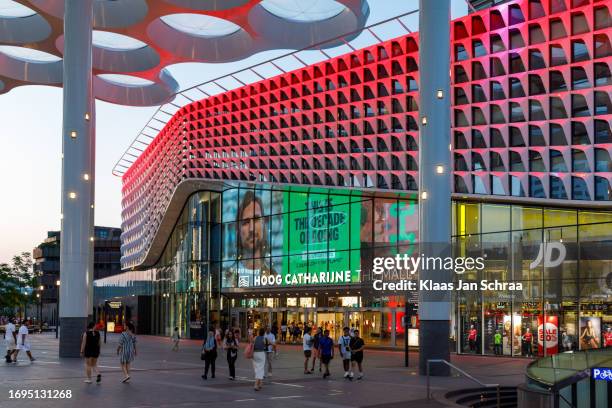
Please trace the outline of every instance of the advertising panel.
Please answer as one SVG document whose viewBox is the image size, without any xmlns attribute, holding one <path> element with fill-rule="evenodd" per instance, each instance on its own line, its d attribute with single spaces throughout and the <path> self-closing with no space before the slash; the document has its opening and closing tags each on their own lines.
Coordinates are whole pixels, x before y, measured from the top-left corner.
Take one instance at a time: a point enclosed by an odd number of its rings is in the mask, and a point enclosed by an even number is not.
<svg viewBox="0 0 612 408">
<path fill-rule="evenodd" d="M 559 332 L 558 327 L 558 316 L 546 316 L 546 321 L 544 322 L 544 316 L 538 316 L 538 355 L 544 355 L 544 345 L 546 348 L 546 354 L 549 355 L 558 353 Z"/>
</svg>

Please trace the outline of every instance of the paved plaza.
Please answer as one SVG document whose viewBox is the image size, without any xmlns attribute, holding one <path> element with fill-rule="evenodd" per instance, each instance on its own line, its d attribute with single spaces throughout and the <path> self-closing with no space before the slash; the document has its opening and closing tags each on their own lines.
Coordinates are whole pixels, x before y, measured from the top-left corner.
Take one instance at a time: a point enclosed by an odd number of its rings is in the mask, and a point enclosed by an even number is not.
<svg viewBox="0 0 612 408">
<path fill-rule="evenodd" d="M 57 342 L 53 334 L 31 335 L 33 355 L 38 359 L 31 364 L 23 354 L 17 366 L 0 364 L 0 407 L 106 407 L 127 407 L 131 408 L 208 406 L 223 407 L 319 407 L 324 408 L 357 407 L 441 407 L 440 399 L 426 402 L 426 379 L 417 375 L 415 365 L 419 355 L 411 353 L 411 368 L 403 368 L 403 352 L 367 349 L 364 364 L 365 376 L 363 380 L 350 382 L 342 378 L 341 362 L 336 359 L 331 364 L 332 377 L 324 381 L 318 373 L 304 376 L 302 352 L 298 346 L 284 345 L 279 347 L 279 354 L 273 365 L 273 376 L 267 379 L 262 391 L 254 392 L 253 387 L 251 361 L 244 358 L 241 351 L 237 364 L 237 381 L 229 381 L 225 355 L 220 354 L 217 360 L 216 378 L 205 381 L 201 378 L 203 363 L 200 359 L 201 341 L 183 340 L 179 352 L 171 352 L 170 339 L 150 336 L 138 336 L 138 353 L 130 384 L 119 383 L 122 377 L 116 352 L 118 336 L 109 334 L 107 344 L 103 346 L 99 364 L 103 377 L 101 385 L 83 383 L 84 373 L 82 361 L 78 359 L 58 359 Z M 468 356 L 453 356 L 453 363 L 485 382 L 515 385 L 523 381 L 523 375 L 527 360 L 503 358 Z M 10 390 L 71 390 L 72 399 L 36 399 L 22 400 L 10 399 Z M 474 386 L 460 377 L 432 378 L 432 389 L 437 396 L 443 395 L 445 391 Z"/>
</svg>

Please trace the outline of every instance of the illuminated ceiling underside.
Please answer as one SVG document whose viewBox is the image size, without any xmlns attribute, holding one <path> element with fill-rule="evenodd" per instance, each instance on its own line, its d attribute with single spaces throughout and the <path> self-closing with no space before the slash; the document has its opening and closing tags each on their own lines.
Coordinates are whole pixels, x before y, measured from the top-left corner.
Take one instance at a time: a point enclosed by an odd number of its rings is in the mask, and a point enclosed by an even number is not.
<svg viewBox="0 0 612 408">
<path fill-rule="evenodd" d="M 157 105 L 166 102 L 178 91 L 178 84 L 165 66 L 186 62 L 220 63 L 240 60 L 262 51 L 273 49 L 300 49 L 363 27 L 370 11 L 365 0 L 94 0 L 93 54 L 94 94 L 97 99 L 124 105 L 139 106 Z M 22 85 L 62 86 L 63 18 L 64 0 L 0 0 L 0 94 Z M 326 47 L 338 45 L 331 42 Z"/>
</svg>

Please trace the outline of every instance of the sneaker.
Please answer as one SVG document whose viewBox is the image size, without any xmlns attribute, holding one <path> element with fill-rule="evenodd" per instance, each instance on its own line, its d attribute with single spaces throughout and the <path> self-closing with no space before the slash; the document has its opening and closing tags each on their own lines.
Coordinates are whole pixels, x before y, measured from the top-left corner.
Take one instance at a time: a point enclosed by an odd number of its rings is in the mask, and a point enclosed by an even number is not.
<svg viewBox="0 0 612 408">
<path fill-rule="evenodd" d="M 357 380 L 362 380 L 363 378 L 363 374 L 359 374 L 357 378 Z"/>
<path fill-rule="evenodd" d="M 93 383 L 92 382 L 92 380 L 91 379 L 88 379 L 84 380 L 84 383 L 89 384 Z"/>
<path fill-rule="evenodd" d="M 101 381 L 101 374 L 98 374 L 96 378 L 96 383 L 98 383 L 98 385 Z"/>
<path fill-rule="evenodd" d="M 232 376 L 228 377 L 229 380 L 235 380 L 235 377 L 230 377 Z"/>
<path fill-rule="evenodd" d="M 207 376 L 206 375 L 202 375 L 201 378 L 205 380 L 207 380 Z"/>
<path fill-rule="evenodd" d="M 34 358 L 30 358 L 31 363 L 32 362 L 36 361 L 36 359 Z"/>
<path fill-rule="evenodd" d="M 130 379 L 130 376 L 125 377 L 121 382 L 124 383 L 128 383 Z"/>
</svg>

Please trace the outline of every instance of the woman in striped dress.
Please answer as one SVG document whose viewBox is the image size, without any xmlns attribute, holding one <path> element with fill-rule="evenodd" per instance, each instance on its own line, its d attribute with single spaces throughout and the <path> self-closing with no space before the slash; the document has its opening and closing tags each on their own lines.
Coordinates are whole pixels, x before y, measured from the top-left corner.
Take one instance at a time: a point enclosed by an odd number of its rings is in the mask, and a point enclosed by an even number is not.
<svg viewBox="0 0 612 408">
<path fill-rule="evenodd" d="M 129 322 L 125 331 L 121 333 L 117 353 L 120 357 L 120 362 L 122 370 L 125 376 L 122 382 L 125 383 L 129 382 L 130 378 L 130 365 L 137 353 L 136 346 L 135 328 L 133 323 Z"/>
</svg>

